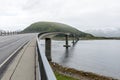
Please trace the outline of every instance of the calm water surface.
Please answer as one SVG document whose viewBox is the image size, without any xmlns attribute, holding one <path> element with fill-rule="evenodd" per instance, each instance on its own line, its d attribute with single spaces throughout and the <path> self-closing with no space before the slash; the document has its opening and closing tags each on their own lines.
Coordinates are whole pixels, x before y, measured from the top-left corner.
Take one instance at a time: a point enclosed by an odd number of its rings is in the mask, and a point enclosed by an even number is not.
<svg viewBox="0 0 120 80">
<path fill-rule="evenodd" d="M 53 61 L 58 63 L 64 66 L 77 69 L 77 70 L 81 70 L 89 72 L 91 72 L 112 77 L 120 79 L 120 41 L 118 40 L 81 40 L 74 46 L 72 46 L 71 42 L 69 42 L 71 46 L 69 49 L 68 53 L 66 53 L 66 49 L 62 46 L 65 44 L 65 41 L 54 41 L 53 39 L 52 44 L 52 57 Z M 43 46 L 43 50 L 44 48 L 44 41 L 42 41 L 42 44 L 39 45 Z"/>
</svg>

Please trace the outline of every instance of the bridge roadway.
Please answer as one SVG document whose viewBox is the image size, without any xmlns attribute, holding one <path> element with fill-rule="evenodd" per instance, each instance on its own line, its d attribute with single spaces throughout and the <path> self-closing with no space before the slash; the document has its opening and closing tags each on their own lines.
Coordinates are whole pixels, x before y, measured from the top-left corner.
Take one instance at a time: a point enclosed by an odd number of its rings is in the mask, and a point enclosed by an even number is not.
<svg viewBox="0 0 120 80">
<path fill-rule="evenodd" d="M 30 40 L 34 37 L 35 37 L 36 34 L 17 34 L 19 35 L 14 35 L 4 36 L 0 36 L 0 63 L 1 65 L 3 61 L 8 57 L 9 57 L 10 53 L 11 54 L 19 47 L 25 42 Z"/>
<path fill-rule="evenodd" d="M 8 49 L 7 50 L 9 49 L 10 52 L 14 52 L 14 50 L 15 50 L 20 46 L 23 44 L 25 43 L 23 42 L 29 41 L 18 53 L 17 51 L 17 55 L 9 65 L 7 69 L 6 69 L 4 73 L 0 78 L 0 80 L 36 80 L 35 73 L 36 75 L 36 68 L 37 70 L 36 65 L 37 67 L 36 62 L 36 53 L 35 55 L 36 49 L 36 35 L 38 34 L 19 34 L 21 35 L 17 35 L 11 36 L 11 39 L 10 36 L 7 36 L 1 37 L 1 42 L 4 42 L 4 38 L 5 40 L 6 38 L 5 42 L 6 41 L 10 44 L 6 44 L 6 49 L 4 49 L 4 50 Z M 7 55 L 9 55 L 12 54 L 8 52 L 8 54 L 6 53 L 5 57 Z M 6 57 L 7 58 L 9 56 Z M 12 48 L 9 48 L 10 47 Z"/>
</svg>

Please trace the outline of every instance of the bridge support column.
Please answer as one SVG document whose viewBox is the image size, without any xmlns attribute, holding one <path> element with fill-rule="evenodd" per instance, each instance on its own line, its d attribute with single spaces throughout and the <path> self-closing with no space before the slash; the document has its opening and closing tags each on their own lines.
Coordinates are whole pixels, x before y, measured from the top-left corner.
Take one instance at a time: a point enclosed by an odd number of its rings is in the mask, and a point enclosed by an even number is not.
<svg viewBox="0 0 120 80">
<path fill-rule="evenodd" d="M 67 50 L 70 46 L 68 43 L 68 35 L 65 35 L 66 42 L 65 43 L 64 48 L 65 46 Z"/>
<path fill-rule="evenodd" d="M 51 38 L 45 38 L 45 54 L 48 60 L 48 61 L 52 61 L 51 54 Z"/>
<path fill-rule="evenodd" d="M 75 44 L 75 35 L 73 35 L 73 41 L 72 42 L 74 46 Z"/>
<path fill-rule="evenodd" d="M 77 37 L 76 40 L 77 43 L 79 41 L 79 37 Z"/>
</svg>

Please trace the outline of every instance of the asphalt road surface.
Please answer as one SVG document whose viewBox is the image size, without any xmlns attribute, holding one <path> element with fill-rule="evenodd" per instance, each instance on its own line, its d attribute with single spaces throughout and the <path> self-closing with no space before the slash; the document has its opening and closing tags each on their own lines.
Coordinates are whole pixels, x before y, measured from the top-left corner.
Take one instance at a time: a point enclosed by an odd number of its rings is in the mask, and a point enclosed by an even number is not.
<svg viewBox="0 0 120 80">
<path fill-rule="evenodd" d="M 0 36 L 0 63 L 1 65 L 3 61 L 7 59 L 10 55 L 11 54 L 24 43 L 31 40 L 31 39 L 35 38 L 37 34 L 33 33 L 29 34 L 24 34 L 12 35 L 4 36 Z"/>
</svg>

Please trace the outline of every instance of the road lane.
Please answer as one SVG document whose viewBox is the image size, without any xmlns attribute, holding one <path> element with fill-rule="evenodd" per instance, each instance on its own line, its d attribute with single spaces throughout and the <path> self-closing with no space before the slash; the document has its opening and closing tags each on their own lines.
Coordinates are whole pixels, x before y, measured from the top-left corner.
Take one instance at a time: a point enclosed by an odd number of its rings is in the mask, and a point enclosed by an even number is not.
<svg viewBox="0 0 120 80">
<path fill-rule="evenodd" d="M 31 39 L 36 37 L 36 34 L 17 34 L 19 35 L 14 35 L 4 36 L 0 36 L 0 64 L 2 64 L 2 63 L 6 58 L 7 60 L 7 56 L 8 58 L 10 54 L 11 54 L 24 43 L 27 41 L 31 40 Z"/>
</svg>

